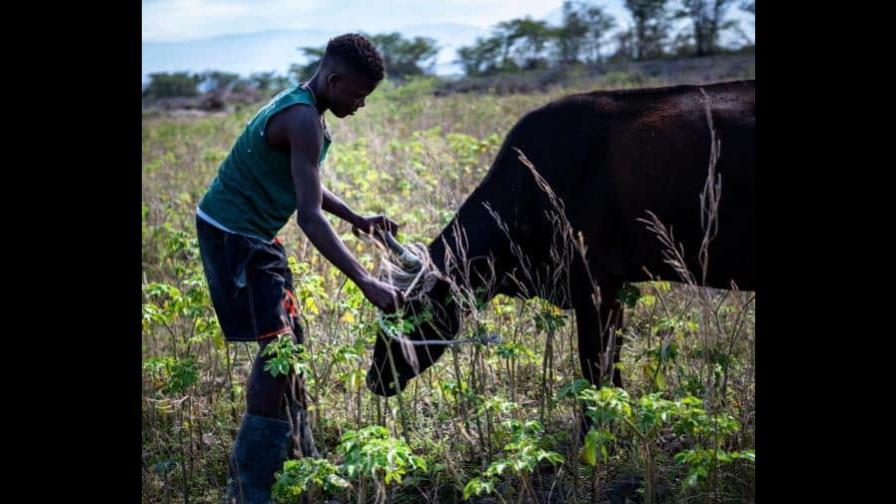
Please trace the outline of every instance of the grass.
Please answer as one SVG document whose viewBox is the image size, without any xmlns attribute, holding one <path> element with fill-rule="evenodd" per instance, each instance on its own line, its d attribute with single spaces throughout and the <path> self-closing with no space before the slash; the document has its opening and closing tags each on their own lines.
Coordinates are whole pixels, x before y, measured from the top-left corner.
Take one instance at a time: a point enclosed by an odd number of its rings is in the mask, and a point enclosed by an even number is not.
<svg viewBox="0 0 896 504">
<path fill-rule="evenodd" d="M 376 314 L 357 289 L 316 252 L 292 220 L 281 233 L 290 257 L 306 330 L 306 359 L 312 428 L 323 457 L 346 471 L 345 435 L 379 424 L 393 440 L 405 439 L 412 454 L 425 462 L 425 471 L 413 464 L 399 481 L 379 481 L 375 470 L 366 476 L 343 474 L 352 487 L 308 488 L 312 499 L 334 498 L 338 501 L 461 502 L 467 485 L 476 478 L 487 485 L 478 495 L 468 491 L 471 502 L 603 502 L 614 491 L 613 482 L 624 476 L 652 474 L 655 486 L 668 502 L 751 502 L 755 469 L 749 460 L 709 461 L 707 476 L 688 487 L 689 464 L 675 461 L 675 454 L 703 446 L 730 453 L 754 448 L 754 301 L 749 293 L 710 290 L 665 282 L 640 283 L 640 295 L 627 313 L 621 370 L 637 417 L 638 401 L 653 394 L 670 401 L 697 396 L 708 417 L 729 416 L 737 425 L 723 435 L 685 433 L 671 424 L 658 423 L 645 441 L 629 431 L 622 420 L 607 425 L 616 440 L 608 443 L 607 457 L 593 467 L 583 462 L 573 387 L 580 376 L 573 316 L 539 300 L 523 301 L 499 297 L 481 310 L 458 338 L 478 329 L 501 334 L 501 344 L 456 346 L 407 388 L 400 401 L 373 396 L 364 386 L 364 374 L 371 360 Z M 193 225 L 195 205 L 255 107 L 243 107 L 229 113 L 205 116 L 145 114 L 143 124 L 143 239 L 144 311 L 143 502 L 220 502 L 227 479 L 227 456 L 245 404 L 244 384 L 255 352 L 254 344 L 225 345 L 214 317 L 201 270 Z M 403 225 L 402 240 L 429 243 L 483 177 L 508 130 L 525 112 L 571 92 L 599 87 L 600 82 L 586 82 L 537 94 L 457 94 L 435 97 L 428 85 L 380 88 L 356 116 L 343 121 L 327 116 L 334 142 L 323 171 L 323 183 L 361 214 L 385 213 Z M 380 258 L 375 249 L 354 237 L 345 223 L 333 219 L 333 226 L 365 266 L 374 272 Z M 524 459 L 526 454 L 556 452 L 562 461 Z M 493 469 L 507 460 L 519 461 L 519 468 Z M 649 78 L 638 86 L 665 84 Z"/>
</svg>

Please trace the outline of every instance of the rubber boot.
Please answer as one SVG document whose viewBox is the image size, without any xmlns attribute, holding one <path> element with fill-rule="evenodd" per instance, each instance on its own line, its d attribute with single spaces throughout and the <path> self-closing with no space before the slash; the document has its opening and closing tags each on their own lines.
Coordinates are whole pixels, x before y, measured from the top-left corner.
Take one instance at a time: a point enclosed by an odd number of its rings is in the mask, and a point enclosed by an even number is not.
<svg viewBox="0 0 896 504">
<path fill-rule="evenodd" d="M 236 438 L 230 460 L 231 478 L 227 502 L 238 504 L 272 504 L 271 488 L 275 480 L 275 472 L 282 470 L 282 466 L 287 457 L 287 450 L 290 440 L 290 422 L 246 413 L 243 418 L 242 424 Z"/>
</svg>

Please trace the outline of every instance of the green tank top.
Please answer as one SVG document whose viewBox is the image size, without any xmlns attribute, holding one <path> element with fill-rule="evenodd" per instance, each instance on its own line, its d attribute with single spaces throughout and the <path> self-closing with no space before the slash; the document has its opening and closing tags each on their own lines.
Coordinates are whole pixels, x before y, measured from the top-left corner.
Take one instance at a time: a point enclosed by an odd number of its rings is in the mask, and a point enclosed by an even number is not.
<svg viewBox="0 0 896 504">
<path fill-rule="evenodd" d="M 269 119 L 285 108 L 298 104 L 314 106 L 315 101 L 312 91 L 301 85 L 285 90 L 274 97 L 251 119 L 222 164 L 198 207 L 206 214 L 233 232 L 272 240 L 296 210 L 295 189 L 292 178 L 288 154 L 277 150 L 267 145 L 264 134 Z M 328 130 L 322 120 L 323 142 L 319 158 L 319 165 L 325 160 L 331 141 Z"/>
</svg>

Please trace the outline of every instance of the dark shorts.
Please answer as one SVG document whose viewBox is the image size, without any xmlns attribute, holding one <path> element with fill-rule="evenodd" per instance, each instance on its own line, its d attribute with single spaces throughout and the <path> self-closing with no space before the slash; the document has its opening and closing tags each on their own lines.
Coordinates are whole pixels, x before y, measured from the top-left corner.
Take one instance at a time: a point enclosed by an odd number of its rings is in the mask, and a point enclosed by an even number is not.
<svg viewBox="0 0 896 504">
<path fill-rule="evenodd" d="M 292 275 L 289 269 L 285 249 L 278 239 L 270 245 L 262 240 L 239 234 L 230 233 L 217 228 L 197 216 L 196 221 L 198 240 L 204 269 L 216 315 L 226 340 L 233 342 L 257 341 L 268 340 L 284 333 L 292 333 L 299 342 L 303 342 L 303 334 L 299 319 L 298 306 L 292 284 Z"/>
</svg>

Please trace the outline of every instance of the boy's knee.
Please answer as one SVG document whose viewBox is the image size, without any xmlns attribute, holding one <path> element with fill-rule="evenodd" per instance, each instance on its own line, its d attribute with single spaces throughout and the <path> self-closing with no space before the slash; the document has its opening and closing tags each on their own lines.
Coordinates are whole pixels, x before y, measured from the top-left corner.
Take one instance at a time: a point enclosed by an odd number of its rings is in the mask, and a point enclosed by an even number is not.
<svg viewBox="0 0 896 504">
<path fill-rule="evenodd" d="M 247 409 L 249 413 L 271 418 L 279 418 L 282 414 L 284 408 L 283 397 L 286 390 L 288 377 L 282 374 L 274 376 L 268 371 L 264 369 L 266 363 L 272 357 L 263 355 L 259 352 L 248 380 L 246 394 Z"/>
<path fill-rule="evenodd" d="M 281 375 L 275 378 L 269 375 L 260 379 L 251 379 L 247 389 L 246 400 L 247 412 L 257 415 L 269 418 L 279 418 L 283 415 L 285 407 L 284 400 L 284 393 L 286 389 L 286 377 Z"/>
</svg>

